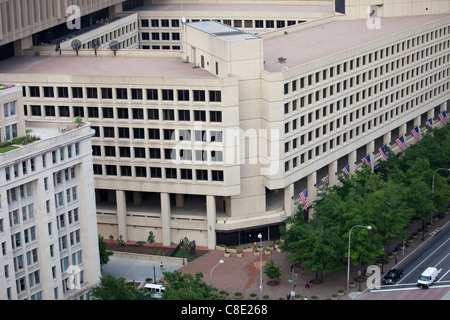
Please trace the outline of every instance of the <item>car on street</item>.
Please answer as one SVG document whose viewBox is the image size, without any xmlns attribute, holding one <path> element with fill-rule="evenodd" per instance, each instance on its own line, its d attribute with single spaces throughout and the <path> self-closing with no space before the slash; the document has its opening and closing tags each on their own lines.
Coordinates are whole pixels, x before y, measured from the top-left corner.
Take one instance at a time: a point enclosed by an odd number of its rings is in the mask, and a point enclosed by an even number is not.
<svg viewBox="0 0 450 320">
<path fill-rule="evenodd" d="M 395 269 L 391 269 L 384 277 L 383 280 L 385 284 L 394 284 L 396 280 L 397 280 L 402 277 L 403 273 L 403 270 L 394 268 Z"/>
</svg>

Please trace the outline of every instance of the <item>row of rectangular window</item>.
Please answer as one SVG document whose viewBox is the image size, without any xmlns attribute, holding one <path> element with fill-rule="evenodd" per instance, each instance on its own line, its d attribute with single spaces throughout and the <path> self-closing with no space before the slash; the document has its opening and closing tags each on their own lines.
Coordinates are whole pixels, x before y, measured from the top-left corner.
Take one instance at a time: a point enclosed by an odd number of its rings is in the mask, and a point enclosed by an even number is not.
<svg viewBox="0 0 450 320">
<path fill-rule="evenodd" d="M 180 33 L 178 32 L 171 32 L 173 33 L 166 32 L 150 32 L 152 33 L 146 32 L 141 32 L 141 40 L 144 41 L 152 40 L 153 41 L 171 41 L 169 40 L 176 41 L 180 41 Z"/>
<path fill-rule="evenodd" d="M 106 176 L 118 176 L 118 171 L 122 177 L 129 177 L 133 176 L 133 167 L 134 169 L 134 177 L 168 179 L 193 180 L 193 170 L 195 173 L 196 181 L 213 181 L 224 181 L 223 170 L 188 169 L 180 168 L 142 167 L 144 166 L 119 166 L 119 171 L 116 165 L 104 165 L 105 172 Z M 103 175 L 103 166 L 99 164 L 94 164 L 94 175 Z M 162 176 L 164 171 L 164 177 Z"/>
<path fill-rule="evenodd" d="M 208 150 L 198 150 L 182 149 L 148 148 L 148 158 L 146 154 L 146 148 L 138 147 L 133 147 L 134 159 L 142 158 L 140 159 L 162 159 L 162 152 L 164 155 L 164 160 L 193 160 L 193 154 L 195 154 L 195 161 L 208 161 Z M 119 153 L 117 154 L 115 146 L 104 146 L 104 157 L 116 157 L 116 154 L 121 158 L 131 158 L 131 147 L 119 147 Z M 209 150 L 210 161 L 215 162 L 223 162 L 223 151 L 217 150 Z M 93 156 L 102 156 L 101 147 L 102 146 L 92 145 L 93 152 Z"/>
<path fill-rule="evenodd" d="M 168 109 L 164 109 L 160 110 L 155 108 L 148 109 L 138 108 L 131 108 L 131 113 L 129 108 L 115 107 L 87 107 L 87 113 L 85 111 L 85 107 L 79 106 L 72 106 L 72 117 L 80 116 L 80 117 L 84 118 L 86 114 L 90 118 L 113 119 L 117 120 L 122 119 L 130 119 L 130 113 L 132 120 L 159 120 L 161 119 L 165 121 L 191 121 L 192 118 L 195 121 L 207 121 L 207 112 L 203 110 L 196 110 L 182 109 L 178 110 Z M 71 117 L 69 106 L 58 106 L 58 115 L 55 111 L 56 107 L 44 105 L 44 117 Z M 209 121 L 214 122 L 222 122 L 222 111 L 209 111 Z M 42 116 L 42 106 L 38 105 L 31 105 L 30 108 L 31 112 L 31 116 Z M 143 112 L 147 109 L 147 113 Z M 99 111 L 101 108 L 101 114 Z"/>
<path fill-rule="evenodd" d="M 56 87 L 56 96 L 55 93 L 55 87 L 51 86 L 43 86 L 42 89 L 38 86 L 29 86 L 28 89 L 29 93 L 29 97 L 41 97 L 41 89 L 43 92 L 43 98 L 67 98 L 82 99 L 85 97 L 88 99 L 97 99 L 101 96 L 101 99 L 109 99 L 128 100 L 129 98 L 132 100 L 144 100 L 144 92 L 146 100 L 151 100 L 174 101 L 176 96 L 178 101 L 188 101 L 201 102 L 206 102 L 206 97 L 208 97 L 210 102 L 221 102 L 221 91 L 217 90 L 201 90 L 179 89 L 154 89 L 132 88 L 119 88 L 75 87 L 70 87 L 71 91 L 71 96 L 69 96 L 69 87 Z M 27 87 L 23 85 L 23 96 L 26 96 Z"/>
<path fill-rule="evenodd" d="M 27 174 L 30 172 L 36 172 L 36 162 L 35 157 L 32 158 L 16 163 L 11 166 L 5 168 L 5 177 L 6 181 L 10 181 L 13 177 L 18 178 Z M 65 160 L 67 155 L 67 159 L 71 159 L 74 155 L 77 156 L 80 154 L 80 147 L 78 142 L 67 146 L 59 148 L 58 150 L 53 150 L 51 153 L 52 161 L 53 165 L 58 163 L 57 153 L 59 153 L 59 163 Z M 47 167 L 47 154 L 43 154 L 41 157 L 42 161 L 42 167 L 45 168 Z"/>
<path fill-rule="evenodd" d="M 440 91 L 435 88 L 397 107 L 371 119 L 346 132 L 342 132 L 337 136 L 324 143 L 320 146 L 317 146 L 300 155 L 293 158 L 292 161 L 292 166 L 288 163 L 291 161 L 285 161 L 285 172 L 296 167 L 299 164 L 305 163 L 305 160 L 310 160 L 321 155 L 321 153 L 325 153 L 329 150 L 358 136 L 366 131 L 381 125 L 397 116 L 403 116 L 409 109 L 427 102 L 427 101 L 440 95 L 439 91 L 443 93 L 448 92 L 448 83 L 441 86 L 447 88 L 447 90 Z M 315 130 L 315 139 L 320 138 L 320 128 L 315 128 L 317 129 L 294 139 L 289 142 L 285 143 L 285 152 L 287 153 L 297 148 L 298 145 L 302 145 L 307 142 L 313 141 L 313 135 Z M 326 132 L 326 126 L 323 126 L 322 128 L 324 135 Z M 340 123 L 337 119 L 336 124 Z"/>
<path fill-rule="evenodd" d="M 355 114 L 355 118 L 358 119 L 360 115 L 365 116 L 366 108 L 369 114 L 372 110 L 372 104 L 375 112 L 379 106 L 379 108 L 385 107 L 426 88 L 437 83 L 438 84 L 433 90 L 433 95 L 436 96 L 448 90 L 448 83 L 439 84 L 439 81 L 446 78 L 450 72 L 450 67 L 426 78 L 418 81 L 406 87 L 400 89 L 388 95 L 383 96 L 374 102 L 353 111 L 349 115 L 349 119 L 351 123 L 353 120 L 353 114 Z M 332 103 L 328 105 L 302 116 L 298 120 L 297 118 L 285 123 L 285 134 L 292 130 L 293 131 L 304 126 L 306 122 L 309 124 L 314 123 L 326 117 L 328 111 L 330 115 L 335 111 L 340 111 L 341 108 L 344 109 L 354 104 L 359 106 L 366 97 L 365 95 L 358 93 Z M 380 84 L 380 91 L 382 91 L 382 85 L 385 84 L 385 88 L 388 89 L 390 84 L 392 88 L 397 87 L 399 83 L 397 83 L 388 80 Z M 337 128 L 339 128 L 339 119 L 335 119 L 328 124 L 332 127 L 332 122 L 337 121 Z M 363 93 L 367 90 L 370 94 L 366 96 L 371 96 L 371 88 L 367 88 Z M 343 125 L 346 125 L 346 115 L 343 118 Z M 374 87 L 374 94 L 377 94 L 376 86 Z"/>
<path fill-rule="evenodd" d="M 365 99 L 377 94 L 392 87 L 396 87 L 404 82 L 424 75 L 429 75 L 424 81 L 426 86 L 428 82 L 432 83 L 440 80 L 446 77 L 449 72 L 449 68 L 442 70 L 429 76 L 430 71 L 434 70 L 440 66 L 444 66 L 450 59 L 450 54 L 435 59 L 422 65 L 415 66 L 409 70 L 406 70 L 402 73 L 391 77 L 351 95 L 350 99 L 354 98 L 357 102 L 361 99 Z M 372 80 L 372 70 L 342 81 L 330 86 L 306 95 L 292 101 L 284 103 L 284 113 L 286 114 L 316 103 L 350 89 L 363 84 L 367 87 L 367 80 Z M 423 85 L 416 81 L 416 87 Z M 376 68 L 374 73 L 376 78 L 378 68 Z M 380 67 L 380 75 L 382 75 L 382 67 Z M 291 108 L 288 104 L 292 104 Z"/>
<path fill-rule="evenodd" d="M 450 32 L 450 27 L 445 27 L 440 29 L 402 42 L 373 52 L 339 64 L 303 77 L 284 84 L 284 94 L 288 94 L 295 91 L 318 84 L 322 81 L 336 77 L 341 75 L 341 73 L 345 73 L 383 59 L 393 55 L 398 54 L 415 47 L 426 43 L 431 40 L 443 37 Z M 414 62 L 414 57 L 418 60 L 429 56 L 434 53 L 445 51 L 449 46 L 450 39 L 437 44 L 432 45 L 428 48 L 423 49 L 415 53 L 412 53 L 406 57 Z M 406 58 L 402 58 L 403 62 Z M 389 72 L 387 69 L 385 73 Z M 399 60 L 398 58 L 397 65 Z"/>
<path fill-rule="evenodd" d="M 241 19 L 212 19 L 218 21 L 228 25 L 233 26 L 237 28 L 276 28 L 283 28 L 287 26 L 291 26 L 296 24 L 297 20 L 288 19 L 286 20 L 277 19 L 279 20 L 247 19 L 243 20 Z M 180 27 L 180 23 L 179 19 L 140 19 L 140 24 L 142 28 L 161 28 L 159 27 L 166 28 L 170 27 L 175 28 Z M 191 19 L 185 21 L 193 21 L 191 22 L 202 21 L 199 19 Z M 298 23 L 302 23 L 306 20 L 298 20 Z"/>
<path fill-rule="evenodd" d="M 146 137 L 144 128 L 113 127 L 103 127 L 103 138 L 115 138 L 116 134 L 115 133 L 117 128 L 117 137 L 120 139 L 131 139 L 130 130 L 132 128 L 133 139 L 161 140 L 161 136 L 164 140 L 177 141 L 191 141 L 194 137 L 194 141 L 203 142 L 207 142 L 208 137 L 206 130 L 195 130 L 193 135 L 189 129 L 171 129 L 149 128 L 147 130 L 148 136 Z M 209 142 L 222 142 L 222 131 L 217 131 L 209 130 Z M 94 137 L 101 137 L 100 132 L 100 127 L 94 126 L 90 127 L 95 131 Z M 159 134 L 162 130 L 163 135 Z"/>
</svg>

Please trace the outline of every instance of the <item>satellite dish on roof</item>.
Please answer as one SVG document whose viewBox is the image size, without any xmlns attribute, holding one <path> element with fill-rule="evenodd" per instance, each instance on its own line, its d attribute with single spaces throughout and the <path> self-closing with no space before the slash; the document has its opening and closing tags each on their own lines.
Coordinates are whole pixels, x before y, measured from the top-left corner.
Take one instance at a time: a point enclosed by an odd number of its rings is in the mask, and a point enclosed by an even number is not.
<svg viewBox="0 0 450 320">
<path fill-rule="evenodd" d="M 115 40 L 114 40 L 110 42 L 109 45 L 109 49 L 113 50 L 114 51 L 114 55 L 116 55 L 116 52 L 119 48 L 119 43 Z"/>
<path fill-rule="evenodd" d="M 186 23 L 187 19 L 186 21 L 186 17 L 182 16 L 181 19 L 181 20 L 183 24 Z"/>
<path fill-rule="evenodd" d="M 81 41 L 77 39 L 74 39 L 71 43 L 71 45 L 72 49 L 76 50 L 77 55 L 78 55 L 78 51 L 81 47 Z"/>
</svg>

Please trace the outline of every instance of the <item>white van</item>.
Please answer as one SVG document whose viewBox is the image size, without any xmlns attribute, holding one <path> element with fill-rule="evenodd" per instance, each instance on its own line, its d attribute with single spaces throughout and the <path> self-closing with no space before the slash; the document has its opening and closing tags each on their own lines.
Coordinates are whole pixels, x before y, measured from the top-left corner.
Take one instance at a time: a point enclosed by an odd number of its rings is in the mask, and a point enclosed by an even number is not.
<svg viewBox="0 0 450 320">
<path fill-rule="evenodd" d="M 162 298 L 162 294 L 164 293 L 165 289 L 165 287 L 161 285 L 157 284 L 148 284 L 148 283 L 144 285 L 144 288 L 148 290 L 148 294 L 153 298 L 159 299 Z"/>
<path fill-rule="evenodd" d="M 432 267 L 428 267 L 420 276 L 417 282 L 417 286 L 423 288 L 428 288 L 436 279 L 438 275 L 438 271 L 437 268 Z"/>
</svg>

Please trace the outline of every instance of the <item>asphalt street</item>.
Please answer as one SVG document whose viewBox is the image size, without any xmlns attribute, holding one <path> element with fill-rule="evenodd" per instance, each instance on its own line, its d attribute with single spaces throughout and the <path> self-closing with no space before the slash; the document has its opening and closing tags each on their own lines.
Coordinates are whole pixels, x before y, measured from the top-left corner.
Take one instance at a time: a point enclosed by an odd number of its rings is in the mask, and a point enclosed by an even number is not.
<svg viewBox="0 0 450 320">
<path fill-rule="evenodd" d="M 377 300 L 381 299 L 404 300 L 431 300 L 450 299 L 450 224 L 448 221 L 445 225 L 438 229 L 433 229 L 437 231 L 412 252 L 411 252 L 408 258 L 403 260 L 395 267 L 404 271 L 401 279 L 397 280 L 395 284 L 389 285 L 382 285 L 380 289 L 374 289 L 359 298 L 362 300 Z M 438 269 L 439 273 L 437 279 L 429 289 L 419 289 L 416 284 L 421 273 L 428 267 L 434 267 Z"/>
</svg>

